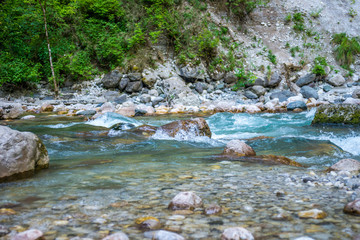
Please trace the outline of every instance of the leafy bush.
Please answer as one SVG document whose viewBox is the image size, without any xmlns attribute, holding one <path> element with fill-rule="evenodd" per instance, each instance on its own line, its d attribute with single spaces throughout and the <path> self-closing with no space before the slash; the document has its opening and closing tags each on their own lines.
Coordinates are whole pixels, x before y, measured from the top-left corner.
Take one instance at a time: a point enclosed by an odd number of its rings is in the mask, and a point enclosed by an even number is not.
<svg viewBox="0 0 360 240">
<path fill-rule="evenodd" d="M 272 52 L 270 49 L 268 53 L 268 58 L 272 64 L 273 63 L 275 66 L 277 62 L 276 57 Z"/>
<path fill-rule="evenodd" d="M 334 51 L 336 59 L 344 68 L 348 69 L 350 64 L 354 63 L 355 57 L 356 55 L 360 53 L 360 45 L 357 39 L 355 38 L 350 38 L 345 34 L 347 33 L 338 33 L 340 34 L 335 34 L 333 37 L 332 42 L 338 45 L 335 49 Z"/>
<path fill-rule="evenodd" d="M 305 30 L 304 19 L 303 14 L 299 12 L 295 13 L 294 12 L 292 19 L 295 25 L 293 27 L 294 30 L 298 32 L 300 32 Z"/>
<path fill-rule="evenodd" d="M 235 91 L 236 91 L 240 88 L 245 86 L 247 84 L 254 83 L 255 79 L 256 81 L 256 77 L 252 72 L 248 72 L 243 68 L 245 67 L 241 67 L 241 68 L 236 69 L 236 71 L 235 75 L 238 79 L 236 83 L 235 84 L 232 89 Z"/>
</svg>

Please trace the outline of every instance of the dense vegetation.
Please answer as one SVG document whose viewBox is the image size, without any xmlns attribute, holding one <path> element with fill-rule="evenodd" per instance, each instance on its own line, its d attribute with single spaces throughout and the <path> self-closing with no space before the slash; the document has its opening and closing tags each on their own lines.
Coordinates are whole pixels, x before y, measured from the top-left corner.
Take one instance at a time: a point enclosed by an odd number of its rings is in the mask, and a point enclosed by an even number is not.
<svg viewBox="0 0 360 240">
<path fill-rule="evenodd" d="M 108 71 L 119 66 L 125 69 L 136 64 L 140 68 L 144 65 L 151 65 L 159 57 L 152 47 L 160 43 L 168 47 L 169 51 L 174 53 L 180 63 L 203 61 L 214 68 L 220 63 L 225 67 L 232 70 L 235 65 L 233 54 L 222 54 L 216 51 L 220 43 L 230 43 L 228 38 L 224 37 L 228 30 L 223 27 L 215 25 L 209 21 L 209 17 L 206 11 L 209 3 L 221 10 L 226 10 L 232 15 L 241 20 L 257 6 L 263 3 L 259 0 L 223 0 L 219 1 L 191 0 L 48 0 L 46 5 L 48 28 L 56 76 L 60 82 L 66 79 L 75 80 L 82 80 L 91 78 L 95 74 L 104 71 Z M 51 74 L 42 12 L 37 0 L 6 0 L 1 2 L 0 17 L 0 85 L 5 83 L 18 84 L 50 79 Z"/>
</svg>

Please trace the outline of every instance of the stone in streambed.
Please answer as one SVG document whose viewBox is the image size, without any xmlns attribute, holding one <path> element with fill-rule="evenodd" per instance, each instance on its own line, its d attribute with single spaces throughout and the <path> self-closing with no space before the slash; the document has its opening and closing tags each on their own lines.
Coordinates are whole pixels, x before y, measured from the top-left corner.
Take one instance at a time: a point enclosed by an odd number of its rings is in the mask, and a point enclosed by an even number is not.
<svg viewBox="0 0 360 240">
<path fill-rule="evenodd" d="M 306 211 L 302 211 L 298 213 L 298 216 L 301 218 L 306 218 L 321 219 L 325 218 L 327 215 L 324 211 L 317 209 L 313 209 Z"/>
<path fill-rule="evenodd" d="M 15 119 L 19 117 L 24 111 L 22 108 L 21 104 L 17 103 L 13 103 L 3 102 L 0 101 L 0 120 L 3 119 Z"/>
<path fill-rule="evenodd" d="M 256 154 L 254 150 L 248 145 L 244 142 L 239 140 L 230 140 L 232 141 L 228 142 L 222 154 L 222 155 L 227 156 L 234 157 L 253 156 L 257 155 Z"/>
<path fill-rule="evenodd" d="M 360 216 L 360 198 L 358 199 L 357 199 L 349 203 L 344 207 L 343 211 L 348 214 Z"/>
<path fill-rule="evenodd" d="M 168 209 L 173 210 L 193 210 L 196 208 L 202 207 L 203 205 L 202 199 L 193 192 L 180 192 L 174 197 L 168 206 Z"/>
<path fill-rule="evenodd" d="M 307 105 L 302 101 L 293 101 L 295 102 L 291 102 L 287 104 L 287 109 L 288 111 L 292 111 L 296 109 L 308 110 L 307 109 Z"/>
<path fill-rule="evenodd" d="M 141 126 L 131 129 L 130 131 L 137 135 L 146 136 L 151 136 L 157 132 L 155 131 L 159 128 L 158 127 L 147 125 L 141 125 Z"/>
<path fill-rule="evenodd" d="M 278 164 L 291 166 L 300 167 L 304 167 L 299 163 L 294 161 L 288 158 L 283 156 L 269 155 L 261 155 L 257 156 L 254 156 L 244 157 L 239 160 L 241 161 L 250 162 L 268 164 Z"/>
<path fill-rule="evenodd" d="M 0 211 L 0 215 L 15 215 L 16 213 L 17 212 L 12 209 L 5 208 L 1 208 Z"/>
<path fill-rule="evenodd" d="M 135 220 L 135 223 L 138 228 L 142 230 L 155 230 L 160 228 L 161 226 L 159 219 L 158 219 L 154 217 L 143 217 Z"/>
<path fill-rule="evenodd" d="M 219 205 L 213 204 L 205 208 L 204 213 L 206 215 L 220 215 L 222 213 L 222 209 Z"/>
<path fill-rule="evenodd" d="M 327 171 L 350 171 L 348 172 L 356 171 L 360 171 L 360 162 L 356 160 L 352 159 L 343 159 L 341 160 L 330 167 L 329 167 Z"/>
<path fill-rule="evenodd" d="M 42 239 L 44 233 L 39 230 L 35 229 L 31 229 L 20 233 L 14 236 L 11 240 L 37 240 Z"/>
<path fill-rule="evenodd" d="M 314 118 L 312 122 L 312 124 L 326 124 L 330 123 L 339 124 L 360 124 L 360 105 L 358 104 L 333 104 L 329 105 L 323 105 L 318 107 Z"/>
<path fill-rule="evenodd" d="M 122 232 L 117 232 L 119 233 L 115 233 L 108 236 L 102 239 L 103 240 L 129 240 L 128 236 Z"/>
<path fill-rule="evenodd" d="M 185 238 L 178 234 L 168 231 L 162 230 L 158 230 L 160 231 L 155 231 L 145 232 L 144 234 L 145 238 L 148 238 L 154 240 L 185 240 Z"/>
<path fill-rule="evenodd" d="M 1 225 L 0 226 L 0 237 L 2 237 L 10 233 L 10 230 Z"/>
<path fill-rule="evenodd" d="M 195 135 L 196 136 L 206 136 L 210 138 L 211 138 L 211 132 L 209 127 L 205 119 L 203 118 L 193 118 L 195 119 L 185 120 L 180 120 L 169 123 L 159 127 L 159 131 L 160 130 L 172 137 L 174 137 L 181 131 L 183 131 L 187 133 L 191 133 Z"/>
<path fill-rule="evenodd" d="M 33 174 L 35 170 L 39 169 L 48 168 L 49 164 L 49 158 L 48 153 L 45 147 L 42 142 L 35 134 L 28 132 L 21 132 L 8 128 L 10 127 L 0 126 L 0 182 L 12 180 L 20 178 L 27 177 Z"/>
<path fill-rule="evenodd" d="M 221 236 L 221 240 L 254 240 L 254 238 L 252 234 L 247 229 L 240 227 L 232 227 L 224 230 Z"/>
</svg>

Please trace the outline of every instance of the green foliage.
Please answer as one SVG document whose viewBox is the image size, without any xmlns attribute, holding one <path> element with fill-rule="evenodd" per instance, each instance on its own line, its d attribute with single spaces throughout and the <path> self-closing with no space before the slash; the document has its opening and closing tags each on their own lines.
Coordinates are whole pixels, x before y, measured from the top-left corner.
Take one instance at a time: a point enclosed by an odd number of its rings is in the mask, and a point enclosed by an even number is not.
<svg viewBox="0 0 360 240">
<path fill-rule="evenodd" d="M 328 66 L 328 65 L 327 61 L 325 57 L 321 57 L 319 56 L 315 58 L 314 61 L 315 66 L 313 67 L 312 72 L 313 73 L 318 77 L 320 78 L 324 78 L 326 75 L 326 73 L 324 67 Z"/>
<path fill-rule="evenodd" d="M 236 71 L 235 75 L 238 79 L 234 86 L 233 86 L 232 90 L 236 91 L 240 88 L 246 86 L 244 85 L 252 83 L 256 80 L 256 76 L 251 72 L 250 71 L 248 72 L 243 68 L 245 67 L 241 67 L 241 68 L 236 69 Z"/>
<path fill-rule="evenodd" d="M 294 13 L 292 17 L 292 20 L 294 23 L 293 29 L 297 32 L 300 32 L 305 31 L 304 18 L 302 13 L 298 12 L 296 13 Z"/>
<path fill-rule="evenodd" d="M 351 64 L 355 62 L 355 56 L 360 53 L 360 45 L 357 39 L 355 38 L 350 38 L 345 34 L 347 33 L 338 33 L 340 34 L 335 34 L 333 37 L 332 42 L 338 45 L 335 49 L 334 51 L 336 59 L 344 68 L 348 69 Z"/>
<path fill-rule="evenodd" d="M 320 9 L 313 10 L 310 14 L 310 16 L 316 19 L 317 17 L 318 19 L 320 15 L 323 10 L 323 8 L 318 8 Z"/>
<path fill-rule="evenodd" d="M 243 19 L 245 17 L 255 9 L 256 9 L 256 7 L 263 5 L 267 3 L 267 1 L 259 0 L 226 0 L 225 3 L 225 4 L 235 16 L 236 15 L 239 19 Z"/>
<path fill-rule="evenodd" d="M 275 66 L 277 62 L 276 57 L 272 52 L 270 49 L 268 53 L 268 58 L 272 64 L 273 63 Z"/>
<path fill-rule="evenodd" d="M 296 56 L 296 52 L 300 52 L 300 50 L 299 46 L 295 46 L 295 47 L 290 48 L 290 52 L 292 57 L 295 57 Z"/>
</svg>

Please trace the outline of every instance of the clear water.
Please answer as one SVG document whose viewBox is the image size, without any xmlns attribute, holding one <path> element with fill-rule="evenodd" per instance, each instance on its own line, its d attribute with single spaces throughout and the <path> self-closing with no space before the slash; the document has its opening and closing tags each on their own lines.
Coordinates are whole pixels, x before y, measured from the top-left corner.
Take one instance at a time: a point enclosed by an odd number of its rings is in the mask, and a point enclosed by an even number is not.
<svg viewBox="0 0 360 240">
<path fill-rule="evenodd" d="M 117 123 L 146 124 L 159 126 L 177 119 L 186 118 L 191 116 L 176 116 L 146 117 L 131 119 L 114 114 L 109 114 L 95 121 L 55 116 L 42 116 L 35 120 L 0 122 L 18 130 L 34 132 L 42 139 L 48 150 L 51 160 L 49 169 L 38 172 L 34 177 L 0 185 L 0 208 L 13 208 L 18 214 L 8 216 L 0 214 L 0 225 L 14 229 L 36 228 L 45 232 L 47 239 L 69 239 L 76 237 L 99 239 L 110 233 L 123 230 L 132 239 L 143 239 L 143 233 L 133 225 L 137 217 L 152 216 L 159 219 L 163 228 L 178 232 L 188 239 L 218 239 L 223 229 L 233 226 L 245 226 L 259 239 L 291 239 L 301 236 L 310 236 L 316 239 L 350 239 L 359 231 L 358 218 L 342 214 L 342 209 L 351 197 L 346 191 L 326 186 L 309 186 L 295 180 L 312 171 L 320 175 L 325 168 L 343 158 L 352 158 L 360 160 L 360 130 L 354 127 L 342 126 L 310 126 L 314 111 L 297 114 L 242 114 L 218 113 L 206 118 L 213 134 L 213 138 L 180 135 L 172 139 L 159 132 L 150 138 L 135 135 L 126 131 L 108 131 L 110 126 Z M 307 168 L 299 168 L 284 166 L 272 166 L 241 162 L 220 162 L 217 157 L 230 139 L 243 139 L 254 148 L 258 155 L 267 154 L 283 155 L 304 164 Z M 220 216 L 204 216 L 200 209 L 179 219 L 166 206 L 179 191 L 195 191 L 204 201 L 205 205 L 216 203 L 223 207 L 224 211 Z M 322 220 L 298 219 L 297 212 L 317 207 L 327 212 L 328 217 Z M 290 217 L 285 220 L 278 221 L 272 216 L 283 212 Z M 276 196 L 278 191 L 286 193 L 281 197 Z M 252 140 L 261 136 L 271 137 Z M 113 203 L 121 203 L 115 208 Z"/>
</svg>

